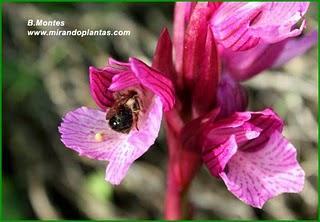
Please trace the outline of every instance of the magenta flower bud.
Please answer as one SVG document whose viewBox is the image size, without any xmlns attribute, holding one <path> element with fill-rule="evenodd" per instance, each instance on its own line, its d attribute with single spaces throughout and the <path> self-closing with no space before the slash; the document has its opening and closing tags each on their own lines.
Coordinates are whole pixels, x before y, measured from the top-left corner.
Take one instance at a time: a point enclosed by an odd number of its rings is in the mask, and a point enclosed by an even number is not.
<svg viewBox="0 0 320 222">
<path fill-rule="evenodd" d="M 205 2 L 199 3 L 177 3 L 175 9 L 174 32 L 174 60 L 177 76 L 177 86 L 182 92 L 184 97 L 191 97 L 190 101 L 192 104 L 192 110 L 186 111 L 184 112 L 192 112 L 192 116 L 196 117 L 214 108 L 216 101 L 216 94 L 220 73 L 220 62 L 214 37 L 209 27 L 209 20 L 215 9 L 219 7 L 220 3 L 209 3 Z M 190 104 L 185 109 L 190 109 Z"/>
<path fill-rule="evenodd" d="M 172 44 L 168 30 L 165 27 L 161 33 L 159 38 L 153 58 L 152 67 L 160 71 L 161 72 L 169 78 L 174 83 L 176 83 L 176 74 L 173 63 L 172 50 Z"/>
<path fill-rule="evenodd" d="M 229 116 L 235 112 L 240 111 L 245 111 L 247 107 L 248 103 L 248 96 L 244 88 L 227 73 L 223 73 L 221 80 L 219 83 L 217 95 L 217 104 L 220 108 L 220 116 L 223 117 Z"/>
</svg>

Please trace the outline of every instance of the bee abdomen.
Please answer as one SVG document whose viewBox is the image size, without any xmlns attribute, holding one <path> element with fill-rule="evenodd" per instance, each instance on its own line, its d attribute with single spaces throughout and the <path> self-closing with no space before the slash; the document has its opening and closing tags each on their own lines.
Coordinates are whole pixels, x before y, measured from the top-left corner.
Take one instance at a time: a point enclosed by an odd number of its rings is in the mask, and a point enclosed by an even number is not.
<svg viewBox="0 0 320 222">
<path fill-rule="evenodd" d="M 120 105 L 122 106 L 119 106 L 118 111 L 115 115 L 110 118 L 109 122 L 109 126 L 114 130 L 118 132 L 124 133 L 128 133 L 131 130 L 133 122 L 133 115 L 132 110 L 128 107 L 124 105 Z"/>
</svg>

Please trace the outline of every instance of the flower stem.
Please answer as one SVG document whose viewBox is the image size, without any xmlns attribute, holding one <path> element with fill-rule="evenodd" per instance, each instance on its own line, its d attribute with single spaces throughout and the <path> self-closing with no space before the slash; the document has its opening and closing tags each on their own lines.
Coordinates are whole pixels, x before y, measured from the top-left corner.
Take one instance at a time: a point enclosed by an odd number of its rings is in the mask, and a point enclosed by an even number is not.
<svg viewBox="0 0 320 222">
<path fill-rule="evenodd" d="M 167 179 L 167 187 L 165 199 L 165 219 L 170 220 L 177 220 L 182 219 L 186 217 L 188 213 L 187 210 L 188 205 L 187 196 L 187 191 L 185 190 L 180 190 L 176 183 L 175 185 L 175 175 L 171 172 L 170 167 L 170 162 L 169 165 Z"/>
<path fill-rule="evenodd" d="M 183 122 L 175 110 L 166 113 L 166 134 L 168 149 L 169 158 L 168 162 L 167 175 L 167 187 L 165 199 L 165 219 L 175 220 L 179 219 L 186 218 L 190 215 L 188 211 L 188 198 L 187 198 L 189 183 L 190 185 L 193 175 L 190 179 L 187 171 L 187 175 L 183 166 L 184 162 L 183 156 L 184 152 L 181 142 L 180 137 L 181 130 L 185 124 Z"/>
<path fill-rule="evenodd" d="M 165 199 L 165 211 L 164 213 L 165 219 L 173 220 L 182 219 L 183 215 L 182 205 L 183 193 L 179 184 L 180 176 L 179 157 L 179 153 L 181 149 L 179 141 L 179 135 L 181 130 L 183 126 L 183 123 L 180 118 L 174 110 L 166 113 L 166 134 L 168 149 L 169 158 L 168 156 L 167 179 L 167 187 Z"/>
</svg>

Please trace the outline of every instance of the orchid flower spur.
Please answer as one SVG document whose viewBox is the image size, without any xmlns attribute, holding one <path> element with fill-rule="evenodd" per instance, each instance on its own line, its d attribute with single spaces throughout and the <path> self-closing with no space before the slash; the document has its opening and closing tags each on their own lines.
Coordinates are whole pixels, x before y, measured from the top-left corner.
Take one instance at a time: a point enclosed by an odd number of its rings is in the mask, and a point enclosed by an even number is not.
<svg viewBox="0 0 320 222">
<path fill-rule="evenodd" d="M 109 59 L 109 64 L 101 70 L 91 66 L 89 70 L 90 80 L 90 87 L 91 93 L 95 101 L 102 110 L 97 110 L 84 107 L 79 108 L 66 114 L 59 128 L 61 135 L 61 139 L 65 146 L 77 152 L 81 155 L 93 159 L 109 161 L 106 171 L 105 179 L 113 184 L 119 184 L 126 174 L 131 164 L 138 158 L 147 151 L 154 142 L 159 132 L 163 110 L 167 110 L 171 109 L 174 103 L 174 94 L 171 82 L 161 73 L 148 66 L 139 60 L 131 57 L 128 64 Z"/>
</svg>

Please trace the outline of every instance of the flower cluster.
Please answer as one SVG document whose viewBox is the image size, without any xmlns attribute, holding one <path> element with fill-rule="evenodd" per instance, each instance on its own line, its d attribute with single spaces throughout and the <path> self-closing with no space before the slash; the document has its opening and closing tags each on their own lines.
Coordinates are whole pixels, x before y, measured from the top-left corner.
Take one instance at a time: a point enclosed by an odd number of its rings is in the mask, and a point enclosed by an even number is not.
<svg viewBox="0 0 320 222">
<path fill-rule="evenodd" d="M 69 113 L 65 116 L 59 129 L 62 141 L 66 146 L 89 158 L 108 161 L 106 180 L 113 184 L 119 184 L 133 162 L 149 149 L 154 142 L 159 132 L 163 111 L 165 115 L 169 158 L 165 215 L 169 219 L 179 219 L 182 215 L 182 199 L 199 168 L 203 163 L 213 176 L 222 179 L 228 190 L 245 203 L 254 207 L 261 208 L 268 199 L 285 192 L 301 192 L 304 182 L 304 172 L 297 161 L 296 149 L 282 134 L 284 124 L 280 117 L 270 108 L 254 112 L 246 111 L 248 102 L 247 94 L 241 83 L 266 69 L 279 66 L 294 57 L 303 53 L 317 42 L 317 31 L 301 36 L 305 25 L 304 16 L 309 6 L 308 2 L 281 3 L 273 2 L 263 3 L 239 2 L 235 3 L 191 2 L 186 3 L 180 2 L 175 5 L 173 43 L 168 32 L 165 28 L 159 38 L 151 67 L 134 58 L 130 58 L 128 64 L 109 59 L 109 64 L 100 70 L 91 66 L 89 70 L 91 95 L 102 111 L 83 107 Z M 296 25 L 301 20 L 301 26 Z"/>
</svg>

